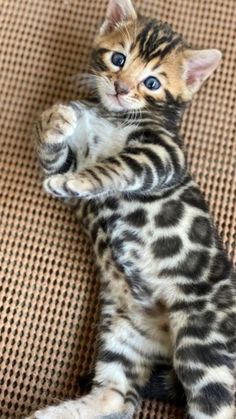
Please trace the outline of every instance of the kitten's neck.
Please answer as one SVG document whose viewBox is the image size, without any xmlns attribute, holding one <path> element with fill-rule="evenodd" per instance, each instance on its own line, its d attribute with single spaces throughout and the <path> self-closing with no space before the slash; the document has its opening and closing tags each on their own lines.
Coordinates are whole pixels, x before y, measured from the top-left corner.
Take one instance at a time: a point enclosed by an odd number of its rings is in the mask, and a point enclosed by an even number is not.
<svg viewBox="0 0 236 419">
<path fill-rule="evenodd" d="M 164 128 L 170 132 L 174 134 L 178 134 L 180 129 L 181 124 L 184 112 L 186 108 L 186 104 L 175 99 L 169 94 L 168 100 L 164 102 L 156 103 L 158 102 L 149 103 L 148 111 L 150 116 L 155 124 L 160 126 Z"/>
<path fill-rule="evenodd" d="M 149 105 L 145 108 L 140 110 L 129 110 L 114 112 L 108 110 L 99 102 L 99 113 L 104 117 L 110 118 L 114 121 L 135 125 L 135 124 L 140 125 L 153 124 L 157 127 L 163 128 L 176 136 L 179 132 L 184 111 L 186 106 L 184 104 L 177 101 L 170 100 L 163 103 L 157 104 L 156 102 L 147 104 Z"/>
</svg>

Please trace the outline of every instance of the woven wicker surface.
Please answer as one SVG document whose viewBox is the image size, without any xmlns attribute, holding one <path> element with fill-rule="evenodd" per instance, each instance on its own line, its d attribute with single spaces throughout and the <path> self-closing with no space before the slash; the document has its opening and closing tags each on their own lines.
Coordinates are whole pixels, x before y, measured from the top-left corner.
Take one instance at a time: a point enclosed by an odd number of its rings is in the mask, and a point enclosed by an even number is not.
<svg viewBox="0 0 236 419">
<path fill-rule="evenodd" d="M 79 394 L 78 376 L 91 368 L 95 358 L 96 327 L 99 315 L 98 294 L 99 287 L 90 244 L 70 209 L 44 194 L 41 187 L 39 171 L 30 135 L 31 126 L 38 112 L 56 101 L 77 97 L 78 93 L 71 80 L 73 75 L 87 70 L 90 50 L 95 31 L 105 11 L 105 0 L 0 0 L 0 83 L 0 137 L 0 228 L 1 322 L 1 374 L 0 418 L 21 418 L 38 407 Z M 183 130 L 191 171 L 205 193 L 228 252 L 235 261 L 236 204 L 236 187 L 235 168 L 236 156 L 235 129 L 236 115 L 234 106 L 236 85 L 235 76 L 236 45 L 235 41 L 236 9 L 234 0 L 138 0 L 137 4 L 143 13 L 159 17 L 170 22 L 196 46 L 220 48 L 225 56 L 220 67 L 195 100 L 184 121 Z M 180 410 L 159 403 L 144 403 L 137 414 L 137 418 L 179 419 L 184 417 Z"/>
</svg>

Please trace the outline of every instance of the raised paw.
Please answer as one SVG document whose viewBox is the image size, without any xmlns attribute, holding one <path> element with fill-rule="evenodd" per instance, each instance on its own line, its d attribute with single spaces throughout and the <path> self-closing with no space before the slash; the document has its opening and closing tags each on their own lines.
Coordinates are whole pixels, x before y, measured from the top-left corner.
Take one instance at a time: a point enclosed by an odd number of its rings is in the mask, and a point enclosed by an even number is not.
<svg viewBox="0 0 236 419">
<path fill-rule="evenodd" d="M 74 132 L 76 128 L 77 124 L 78 116 L 78 112 L 72 106 L 68 105 L 56 104 L 51 108 L 43 112 L 39 121 L 36 125 L 36 134 L 38 141 L 42 144 L 54 145 L 57 144 L 62 144 L 66 138 L 70 137 Z"/>
<path fill-rule="evenodd" d="M 90 180 L 86 177 L 82 175 L 70 173 L 62 175 L 60 174 L 48 177 L 44 182 L 44 188 L 46 192 L 54 196 L 66 198 L 71 198 L 75 197 L 82 198 L 89 198 L 95 195 L 97 191 L 95 190 L 94 186 Z"/>
</svg>

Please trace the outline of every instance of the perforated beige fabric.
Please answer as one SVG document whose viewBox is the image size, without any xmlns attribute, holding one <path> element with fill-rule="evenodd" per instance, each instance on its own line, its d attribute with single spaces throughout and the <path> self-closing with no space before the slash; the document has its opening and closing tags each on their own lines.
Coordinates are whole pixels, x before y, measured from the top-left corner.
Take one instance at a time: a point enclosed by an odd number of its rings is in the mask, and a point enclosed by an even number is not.
<svg viewBox="0 0 236 419">
<path fill-rule="evenodd" d="M 38 407 L 79 394 L 78 377 L 92 367 L 95 357 L 95 344 L 99 314 L 98 297 L 99 287 L 91 247 L 72 211 L 60 202 L 45 195 L 42 191 L 39 172 L 30 134 L 32 124 L 38 112 L 56 101 L 78 97 L 78 90 L 73 81 L 73 75 L 87 70 L 90 50 L 95 31 L 105 11 L 106 0 L 0 0 L 0 164 L 0 283 L 1 309 L 0 418 L 20 419 Z M 217 47 L 223 51 L 224 58 L 220 67 L 195 100 L 184 120 L 183 129 L 191 171 L 200 184 L 208 200 L 228 252 L 235 261 L 236 206 L 236 181 L 235 172 L 236 152 L 235 71 L 236 49 L 235 36 L 236 14 L 235 0 L 138 0 L 137 4 L 143 13 L 167 20 L 191 42 L 197 46 L 206 47 Z M 136 418 L 157 419 L 182 419 L 184 413 L 163 403 L 146 403 L 140 407 Z"/>
</svg>

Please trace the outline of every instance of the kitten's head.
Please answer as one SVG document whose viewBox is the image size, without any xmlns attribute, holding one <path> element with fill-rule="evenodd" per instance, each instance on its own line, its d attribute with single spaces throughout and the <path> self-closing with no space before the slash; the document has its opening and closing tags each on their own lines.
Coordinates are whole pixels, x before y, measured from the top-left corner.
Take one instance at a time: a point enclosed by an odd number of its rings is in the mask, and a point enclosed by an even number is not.
<svg viewBox="0 0 236 419">
<path fill-rule="evenodd" d="M 145 108 L 151 105 L 163 105 L 171 98 L 181 103 L 191 100 L 194 93 L 198 91 L 202 84 L 216 68 L 221 58 L 221 52 L 215 49 L 201 50 L 193 50 L 183 41 L 182 37 L 175 33 L 169 25 L 161 23 L 157 20 L 142 17 L 137 14 L 130 0 L 109 0 L 106 18 L 95 41 L 92 64 L 97 76 L 97 88 L 101 101 L 106 108 L 113 111 L 121 111 Z"/>
</svg>

